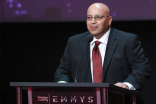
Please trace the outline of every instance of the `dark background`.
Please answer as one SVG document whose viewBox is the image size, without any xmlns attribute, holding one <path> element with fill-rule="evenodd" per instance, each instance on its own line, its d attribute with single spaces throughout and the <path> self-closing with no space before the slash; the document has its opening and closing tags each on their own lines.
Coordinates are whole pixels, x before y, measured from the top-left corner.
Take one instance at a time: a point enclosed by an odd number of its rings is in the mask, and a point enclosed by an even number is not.
<svg viewBox="0 0 156 104">
<path fill-rule="evenodd" d="M 16 90 L 14 87 L 10 87 L 9 84 L 11 82 L 54 82 L 54 74 L 56 69 L 59 64 L 65 48 L 68 38 L 73 35 L 87 31 L 86 24 L 85 22 L 42 22 L 34 23 L 0 23 L 1 45 L 1 68 L 0 77 L 1 83 L 0 81 L 1 93 L 1 104 L 16 104 Z M 156 41 L 155 43 L 156 37 L 156 20 L 144 21 L 115 21 L 112 23 L 112 27 L 128 32 L 134 33 L 139 36 L 142 43 L 142 46 L 146 55 L 149 59 L 150 65 L 152 70 L 152 74 L 150 78 L 145 85 L 142 91 L 144 93 L 143 98 L 145 104 L 156 104 L 156 73 L 155 68 L 156 60 Z M 23 99 L 23 104 L 27 104 L 27 95 L 26 91 L 22 91 L 24 92 Z"/>
</svg>

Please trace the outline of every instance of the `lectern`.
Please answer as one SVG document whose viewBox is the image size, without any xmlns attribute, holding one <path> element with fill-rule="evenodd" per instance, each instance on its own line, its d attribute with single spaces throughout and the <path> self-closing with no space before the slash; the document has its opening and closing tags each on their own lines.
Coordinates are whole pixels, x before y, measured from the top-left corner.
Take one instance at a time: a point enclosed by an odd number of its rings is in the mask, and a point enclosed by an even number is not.
<svg viewBox="0 0 156 104">
<path fill-rule="evenodd" d="M 112 85 L 108 83 L 63 83 L 43 82 L 10 82 L 10 86 L 12 86 L 16 87 L 16 89 L 17 95 L 16 93 L 17 100 L 17 104 L 22 104 L 22 89 L 28 91 L 28 103 L 31 104 L 136 104 L 136 98 L 142 96 L 142 94 L 138 92 L 125 89 Z"/>
</svg>

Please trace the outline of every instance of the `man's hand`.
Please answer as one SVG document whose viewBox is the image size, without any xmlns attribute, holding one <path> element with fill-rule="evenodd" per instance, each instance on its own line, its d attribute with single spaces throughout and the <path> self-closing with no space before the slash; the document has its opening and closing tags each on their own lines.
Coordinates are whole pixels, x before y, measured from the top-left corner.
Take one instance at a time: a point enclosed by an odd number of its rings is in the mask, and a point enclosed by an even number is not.
<svg viewBox="0 0 156 104">
<path fill-rule="evenodd" d="M 117 83 L 113 85 L 116 85 L 114 86 L 123 87 L 121 88 L 129 89 L 129 87 L 127 85 L 120 82 Z"/>
</svg>

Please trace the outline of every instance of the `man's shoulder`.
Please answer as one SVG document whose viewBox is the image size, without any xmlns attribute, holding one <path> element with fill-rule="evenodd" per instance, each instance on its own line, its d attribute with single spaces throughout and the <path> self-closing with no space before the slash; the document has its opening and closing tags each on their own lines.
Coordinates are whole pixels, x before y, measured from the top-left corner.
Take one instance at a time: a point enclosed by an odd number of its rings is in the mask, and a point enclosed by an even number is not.
<svg viewBox="0 0 156 104">
<path fill-rule="evenodd" d="M 139 39 L 139 38 L 136 34 L 128 32 L 127 32 L 120 30 L 116 29 L 112 29 L 112 34 L 110 35 L 115 36 L 119 43 L 127 43 L 131 42 L 135 39 Z"/>
<path fill-rule="evenodd" d="M 86 39 L 88 35 L 89 33 L 90 35 L 89 31 L 86 32 L 74 35 L 70 37 L 69 36 L 69 40 L 73 40 Z"/>
<path fill-rule="evenodd" d="M 127 32 L 113 28 L 112 29 L 113 33 L 114 33 L 119 37 L 120 37 L 126 38 L 127 36 L 127 38 L 136 36 L 136 34 L 128 32 Z"/>
</svg>

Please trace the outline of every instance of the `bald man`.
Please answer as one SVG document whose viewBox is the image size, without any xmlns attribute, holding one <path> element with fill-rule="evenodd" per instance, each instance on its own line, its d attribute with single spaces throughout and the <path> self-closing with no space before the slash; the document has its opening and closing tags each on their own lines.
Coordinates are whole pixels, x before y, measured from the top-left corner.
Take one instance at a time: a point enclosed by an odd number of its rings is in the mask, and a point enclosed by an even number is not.
<svg viewBox="0 0 156 104">
<path fill-rule="evenodd" d="M 105 4 L 101 3 L 94 3 L 88 8 L 87 13 L 87 18 L 86 22 L 88 31 L 84 33 L 75 35 L 69 38 L 65 51 L 60 64 L 57 69 L 55 75 L 55 81 L 60 83 L 77 82 L 81 82 L 104 83 L 108 83 L 113 84 L 117 86 L 131 90 L 140 90 L 148 79 L 150 75 L 150 70 L 148 60 L 145 56 L 142 49 L 141 44 L 137 35 L 125 32 L 115 29 L 111 27 L 112 19 L 109 8 Z M 90 36 L 93 36 L 93 39 L 90 39 Z"/>
</svg>

